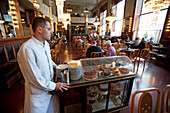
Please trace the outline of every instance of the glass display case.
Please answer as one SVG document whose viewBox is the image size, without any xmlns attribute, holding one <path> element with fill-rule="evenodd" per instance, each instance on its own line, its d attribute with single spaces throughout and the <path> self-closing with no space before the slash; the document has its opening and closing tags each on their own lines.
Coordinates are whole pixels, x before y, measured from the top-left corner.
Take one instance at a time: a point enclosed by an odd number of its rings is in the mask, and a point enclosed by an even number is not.
<svg viewBox="0 0 170 113">
<path fill-rule="evenodd" d="M 69 90 L 62 93 L 59 92 L 60 105 L 60 109 L 61 113 L 73 113 L 70 111 L 73 111 L 79 108 L 79 112 L 84 113 L 101 112 L 116 111 L 128 107 L 129 100 L 133 83 L 133 81 L 136 76 L 136 74 L 132 72 L 133 65 L 132 64 L 131 60 L 126 56 L 113 56 L 111 57 L 104 57 L 94 58 L 80 59 L 81 65 L 81 78 L 78 80 L 70 80 L 69 87 L 70 85 Z"/>
</svg>

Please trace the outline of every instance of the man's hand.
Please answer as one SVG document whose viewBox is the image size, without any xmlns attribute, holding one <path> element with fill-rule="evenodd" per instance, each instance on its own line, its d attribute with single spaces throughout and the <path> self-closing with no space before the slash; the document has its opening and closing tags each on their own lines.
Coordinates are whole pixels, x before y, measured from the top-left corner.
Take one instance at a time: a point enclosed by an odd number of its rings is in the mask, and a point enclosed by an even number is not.
<svg viewBox="0 0 170 113">
<path fill-rule="evenodd" d="M 63 92 L 63 88 L 65 90 L 68 90 L 69 87 L 67 83 L 56 83 L 56 91 L 59 90 L 62 92 Z"/>
</svg>

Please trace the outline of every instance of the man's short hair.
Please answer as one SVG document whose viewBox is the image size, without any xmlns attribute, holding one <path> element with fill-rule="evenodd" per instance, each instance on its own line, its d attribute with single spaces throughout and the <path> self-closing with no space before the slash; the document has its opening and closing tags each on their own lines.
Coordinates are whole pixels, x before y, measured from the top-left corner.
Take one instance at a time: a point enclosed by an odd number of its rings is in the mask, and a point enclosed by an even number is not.
<svg viewBox="0 0 170 113">
<path fill-rule="evenodd" d="M 32 26 L 33 32 L 35 32 L 38 26 L 45 27 L 46 26 L 46 22 L 50 22 L 49 21 L 41 17 L 36 17 L 33 19 Z"/>
<path fill-rule="evenodd" d="M 96 44 L 96 41 L 93 41 L 92 44 Z"/>
</svg>

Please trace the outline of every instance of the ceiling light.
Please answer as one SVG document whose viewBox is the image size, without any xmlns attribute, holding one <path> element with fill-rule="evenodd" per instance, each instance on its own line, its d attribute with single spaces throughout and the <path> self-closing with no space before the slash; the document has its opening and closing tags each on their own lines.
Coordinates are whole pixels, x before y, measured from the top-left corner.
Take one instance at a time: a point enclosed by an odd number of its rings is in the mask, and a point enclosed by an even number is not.
<svg viewBox="0 0 170 113">
<path fill-rule="evenodd" d="M 72 10 L 73 9 L 69 8 L 68 7 L 67 12 L 72 12 Z"/>
<path fill-rule="evenodd" d="M 2 20 L 0 20 L 0 24 L 3 24 L 5 22 Z"/>
<path fill-rule="evenodd" d="M 82 13 L 81 15 L 83 16 L 85 14 Z"/>
<path fill-rule="evenodd" d="M 111 21 L 115 21 L 117 16 L 116 16 L 111 13 L 111 15 L 106 17 L 106 20 L 110 22 Z"/>
<path fill-rule="evenodd" d="M 36 1 L 38 0 L 34 0 L 33 5 L 36 9 L 39 9 L 40 6 L 38 2 Z"/>
<path fill-rule="evenodd" d="M 75 12 L 75 15 L 77 15 L 77 12 Z"/>
<path fill-rule="evenodd" d="M 68 4 L 67 12 L 72 12 L 72 9 L 70 8 L 70 4 Z"/>
<path fill-rule="evenodd" d="M 88 13 L 90 11 L 86 8 L 84 11 L 84 13 Z"/>
<path fill-rule="evenodd" d="M 93 24 L 97 27 L 100 23 L 98 20 L 97 15 L 95 21 Z"/>
</svg>

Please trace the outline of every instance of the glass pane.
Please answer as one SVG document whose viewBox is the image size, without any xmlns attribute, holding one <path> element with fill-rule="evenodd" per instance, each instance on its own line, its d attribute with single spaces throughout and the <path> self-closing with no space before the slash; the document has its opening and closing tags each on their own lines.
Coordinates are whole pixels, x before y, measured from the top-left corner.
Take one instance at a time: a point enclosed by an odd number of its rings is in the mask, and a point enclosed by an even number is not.
<svg viewBox="0 0 170 113">
<path fill-rule="evenodd" d="M 87 89 L 87 101 L 88 107 L 89 105 L 92 109 L 92 112 L 95 112 L 100 111 L 106 109 L 106 105 L 108 90 L 108 83 L 104 83 L 106 84 L 100 84 L 93 86 L 89 86 Z"/>
<path fill-rule="evenodd" d="M 121 81 L 109 84 L 111 85 L 111 86 L 109 90 L 110 90 L 110 95 L 109 93 L 110 97 L 109 95 L 110 99 L 109 97 L 108 109 L 110 109 L 122 106 L 126 104 L 128 91 L 129 84 L 129 80 L 123 80 L 125 81 Z"/>
<path fill-rule="evenodd" d="M 153 41 L 154 43 L 158 43 L 161 36 L 161 35 L 163 28 L 167 12 L 167 8 L 166 10 L 163 10 L 158 13 L 160 14 L 155 14 L 151 13 L 143 15 L 140 16 L 140 21 L 139 26 L 138 37 L 142 38 L 145 37 L 147 41 L 148 40 L 152 37 L 154 39 Z"/>
</svg>

